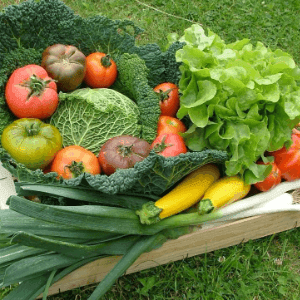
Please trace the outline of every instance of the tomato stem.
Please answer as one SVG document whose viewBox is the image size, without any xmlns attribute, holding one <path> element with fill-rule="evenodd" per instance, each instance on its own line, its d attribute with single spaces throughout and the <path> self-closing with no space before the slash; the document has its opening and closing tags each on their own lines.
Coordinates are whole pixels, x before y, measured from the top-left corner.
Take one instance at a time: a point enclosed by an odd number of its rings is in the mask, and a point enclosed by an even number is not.
<svg viewBox="0 0 300 300">
<path fill-rule="evenodd" d="M 175 88 L 171 88 L 169 89 L 165 91 L 164 92 L 161 88 L 158 92 L 156 92 L 159 97 L 159 100 L 163 102 L 164 101 L 168 99 L 169 97 L 169 93 Z"/>
<path fill-rule="evenodd" d="M 38 124 L 33 123 L 28 126 L 25 126 L 25 128 L 27 136 L 34 136 L 38 134 L 40 130 L 40 128 Z"/>
<path fill-rule="evenodd" d="M 160 143 L 156 143 L 153 147 L 153 150 L 157 153 L 159 153 L 163 151 L 168 147 L 173 146 L 173 144 L 171 144 L 165 143 L 166 137 L 166 135 L 165 135 Z"/>
<path fill-rule="evenodd" d="M 68 168 L 74 177 L 78 177 L 80 175 L 84 172 L 84 166 L 82 161 L 78 162 L 76 161 L 72 161 L 70 164 L 65 166 L 65 168 Z"/>
<path fill-rule="evenodd" d="M 43 80 L 43 79 L 38 77 L 34 74 L 31 76 L 30 76 L 29 80 L 24 81 L 21 85 L 30 89 L 30 92 L 28 93 L 27 100 L 33 95 L 40 96 L 44 90 L 52 80 Z"/>
<path fill-rule="evenodd" d="M 109 54 L 107 54 L 101 58 L 101 64 L 106 68 L 110 67 L 112 63 L 111 64 L 111 59 Z"/>
<path fill-rule="evenodd" d="M 124 145 L 119 145 L 118 148 L 118 153 L 123 157 L 127 157 L 131 155 L 132 153 L 132 149 L 133 145 L 126 146 Z"/>
</svg>

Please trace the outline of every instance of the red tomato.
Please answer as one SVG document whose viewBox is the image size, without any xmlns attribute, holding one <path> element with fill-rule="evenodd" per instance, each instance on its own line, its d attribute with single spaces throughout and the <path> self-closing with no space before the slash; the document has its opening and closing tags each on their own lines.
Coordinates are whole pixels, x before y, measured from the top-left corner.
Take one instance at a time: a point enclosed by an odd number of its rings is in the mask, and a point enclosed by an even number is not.
<svg viewBox="0 0 300 300">
<path fill-rule="evenodd" d="M 270 155 L 274 156 L 274 160 L 276 165 L 277 165 L 280 170 L 282 174 L 282 178 L 283 178 L 288 181 L 292 181 L 300 178 L 300 137 L 296 134 L 292 134 L 292 137 L 293 143 L 289 149 L 287 149 L 284 147 L 276 151 L 272 152 L 270 152 Z"/>
<path fill-rule="evenodd" d="M 102 171 L 107 175 L 114 173 L 118 169 L 125 169 L 133 167 L 137 162 L 141 161 L 148 156 L 151 150 L 150 145 L 147 141 L 128 135 L 121 136 L 117 136 L 108 140 L 101 148 L 98 157 Z"/>
<path fill-rule="evenodd" d="M 49 117 L 53 114 L 57 107 L 59 99 L 58 96 L 56 83 L 49 77 L 45 69 L 37 65 L 29 65 L 22 67 L 15 70 L 10 77 L 6 85 L 5 94 L 7 105 L 14 115 L 19 118 L 31 118 L 44 119 Z"/>
<path fill-rule="evenodd" d="M 169 82 L 165 82 L 158 85 L 154 88 L 154 91 L 159 95 L 160 99 L 160 105 L 161 115 L 175 117 L 180 105 L 179 92 L 178 86 L 174 84 Z"/>
<path fill-rule="evenodd" d="M 74 145 L 63 148 L 56 155 L 54 159 L 51 164 L 51 172 L 55 172 L 59 175 L 66 179 L 74 178 L 85 172 L 95 175 L 100 173 L 101 169 L 99 164 L 98 159 L 92 152 L 80 146 Z"/>
<path fill-rule="evenodd" d="M 158 122 L 157 136 L 158 136 L 164 133 L 181 133 L 186 131 L 187 129 L 184 123 L 180 120 L 176 118 L 168 116 L 160 116 Z"/>
<path fill-rule="evenodd" d="M 87 85 L 92 88 L 107 88 L 111 86 L 115 82 L 117 75 L 117 67 L 115 62 L 111 59 L 109 55 L 101 52 L 96 52 L 91 54 L 86 57 L 86 71 L 85 75 L 84 80 Z"/>
<path fill-rule="evenodd" d="M 274 163 L 266 163 L 272 165 L 272 169 L 268 176 L 262 181 L 254 184 L 257 189 L 264 192 L 274 187 L 280 183 L 281 181 L 281 172 L 277 165 L 273 162 Z M 257 162 L 257 164 L 265 164 L 262 162 Z"/>
<path fill-rule="evenodd" d="M 173 133 L 169 133 L 171 134 L 163 134 L 156 137 L 151 146 L 152 149 L 157 153 L 165 157 L 174 156 L 176 156 L 182 153 L 186 153 L 187 152 L 187 148 L 185 144 L 184 140 L 179 134 Z"/>
</svg>

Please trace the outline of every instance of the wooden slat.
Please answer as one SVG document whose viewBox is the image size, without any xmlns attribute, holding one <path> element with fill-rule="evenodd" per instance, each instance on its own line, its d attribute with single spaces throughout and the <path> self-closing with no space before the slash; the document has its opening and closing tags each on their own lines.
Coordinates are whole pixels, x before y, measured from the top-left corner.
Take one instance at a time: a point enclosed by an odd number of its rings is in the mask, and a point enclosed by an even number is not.
<svg viewBox="0 0 300 300">
<path fill-rule="evenodd" d="M 126 274 L 136 272 L 186 258 L 223 248 L 239 244 L 248 241 L 291 229 L 300 226 L 300 212 L 284 212 L 254 217 L 227 223 L 211 228 L 204 228 L 190 234 L 181 237 L 175 240 L 169 240 L 160 248 L 144 254 L 140 256 L 134 264 L 127 270 Z M 94 283 L 100 282 L 113 267 L 122 256 L 114 256 L 97 260 L 86 265 L 73 272 L 52 286 L 49 291 L 49 295 L 69 290 Z"/>
</svg>

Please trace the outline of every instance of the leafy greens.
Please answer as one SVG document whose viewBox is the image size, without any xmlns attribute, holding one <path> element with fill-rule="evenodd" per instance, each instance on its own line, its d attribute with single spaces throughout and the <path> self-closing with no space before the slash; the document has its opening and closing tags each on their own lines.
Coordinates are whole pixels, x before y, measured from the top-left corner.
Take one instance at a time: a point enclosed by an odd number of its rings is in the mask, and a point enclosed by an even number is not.
<svg viewBox="0 0 300 300">
<path fill-rule="evenodd" d="M 3 167 L 7 169 L 14 176 L 21 182 L 70 186 L 82 186 L 92 188 L 106 194 L 116 194 L 120 193 L 127 194 L 134 193 L 138 194 L 161 195 L 185 176 L 194 170 L 205 164 L 210 163 L 222 164 L 228 157 L 227 153 L 223 151 L 210 149 L 199 152 L 190 152 L 174 157 L 164 157 L 157 154 L 153 151 L 143 161 L 139 162 L 132 168 L 118 170 L 110 176 L 104 175 L 92 175 L 85 172 L 76 178 L 66 180 L 62 179 L 58 180 L 56 173 L 52 172 L 44 174 L 42 170 L 30 170 L 10 157 L 6 152 L 1 149 L 0 153 L 0 157 Z"/>
<path fill-rule="evenodd" d="M 163 52 L 156 43 L 140 46 L 136 46 L 136 38 L 143 30 L 129 20 L 112 20 L 104 16 L 98 15 L 88 18 L 84 18 L 76 14 L 61 0 L 29 0 L 16 5 L 11 5 L 4 8 L 0 13 L 0 114 L 1 118 L 0 127 L 0 135 L 6 125 L 11 123 L 14 118 L 7 108 L 4 99 L 4 87 L 8 77 L 16 68 L 32 63 L 40 63 L 42 51 L 49 46 L 57 43 L 75 46 L 86 55 L 96 51 L 108 52 L 118 65 L 124 54 L 136 54 L 141 59 L 136 61 L 137 71 L 146 65 L 147 71 L 142 74 L 143 83 L 139 88 L 135 86 L 134 94 L 138 97 L 145 97 L 144 89 L 148 91 L 147 98 L 149 109 L 144 109 L 147 105 L 142 98 L 131 99 L 144 107 L 140 110 L 141 116 L 141 137 L 151 142 L 155 139 L 159 112 L 158 99 L 154 92 L 149 90 L 156 85 L 167 79 L 177 84 L 180 74 L 174 53 L 182 46 L 181 42 L 176 42 Z M 153 110 L 153 115 L 149 118 L 149 110 Z M 123 69 L 123 74 L 130 70 Z M 136 71 L 136 76 L 141 76 Z"/>
<path fill-rule="evenodd" d="M 179 84 L 181 94 L 181 106 L 177 116 L 181 118 L 188 116 L 191 125 L 185 135 L 187 145 L 191 150 L 198 151 L 208 148 L 223 150 L 229 153 L 230 159 L 225 162 L 227 175 L 234 175 L 239 173 L 244 176 L 246 182 L 251 184 L 264 179 L 269 170 L 265 166 L 254 163 L 268 151 L 272 151 L 291 144 L 291 129 L 299 122 L 300 112 L 300 89 L 299 84 L 300 72 L 293 59 L 289 54 L 278 49 L 273 51 L 259 42 L 254 47 L 248 39 L 239 40 L 228 45 L 216 34 L 209 30 L 205 33 L 204 29 L 199 25 L 192 25 L 179 40 L 186 44 L 176 52 L 176 60 L 181 63 L 180 70 L 182 75 Z"/>
</svg>

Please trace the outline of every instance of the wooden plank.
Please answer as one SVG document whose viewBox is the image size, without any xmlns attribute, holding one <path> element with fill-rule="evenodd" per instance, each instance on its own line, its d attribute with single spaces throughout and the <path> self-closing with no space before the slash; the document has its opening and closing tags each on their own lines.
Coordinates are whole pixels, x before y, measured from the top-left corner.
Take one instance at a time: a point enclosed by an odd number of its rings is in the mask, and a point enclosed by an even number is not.
<svg viewBox="0 0 300 300">
<path fill-rule="evenodd" d="M 223 248 L 239 244 L 248 241 L 291 229 L 296 227 L 300 227 L 300 212 L 284 212 L 253 217 L 226 223 L 215 227 L 207 228 L 203 228 L 193 233 L 182 236 L 175 240 L 169 240 L 161 247 L 148 253 L 141 255 L 133 265 L 127 270 L 126 274 L 140 271 L 186 258 Z M 56 283 L 55 282 L 49 290 L 49 295 L 52 295 L 79 287 L 95 283 L 100 282 L 113 267 L 122 256 L 112 256 L 114 257 L 103 258 L 90 263 L 83 266 Z"/>
</svg>

